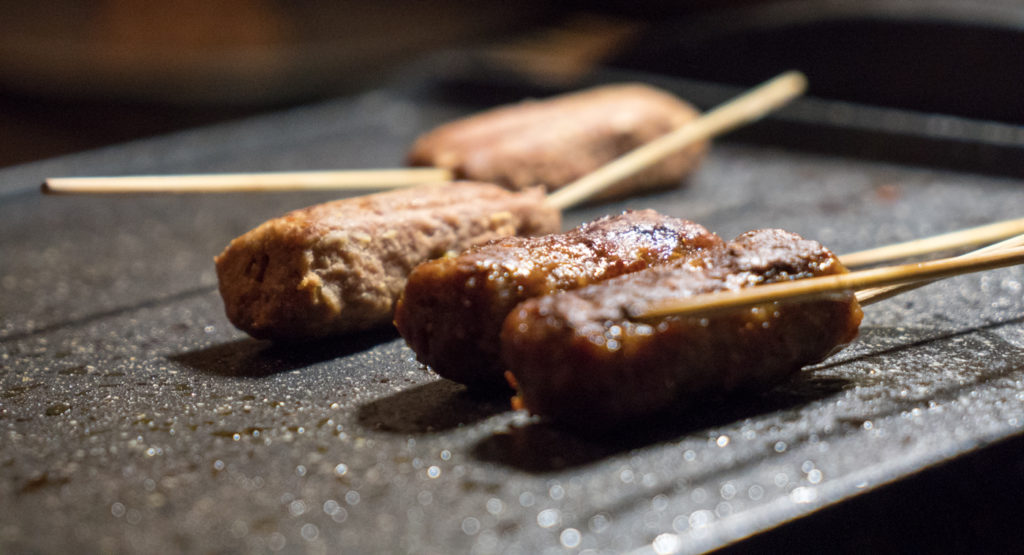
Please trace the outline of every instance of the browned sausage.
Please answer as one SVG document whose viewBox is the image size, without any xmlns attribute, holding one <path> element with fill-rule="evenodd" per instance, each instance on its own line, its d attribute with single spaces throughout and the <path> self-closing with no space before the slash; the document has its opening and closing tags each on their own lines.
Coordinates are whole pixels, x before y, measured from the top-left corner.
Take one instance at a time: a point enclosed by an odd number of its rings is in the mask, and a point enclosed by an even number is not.
<svg viewBox="0 0 1024 555">
<path fill-rule="evenodd" d="M 852 293 L 826 299 L 786 303 L 769 303 L 748 309 L 702 317 L 667 317 L 644 322 L 629 317 L 631 308 L 647 302 L 793 279 L 846 272 L 833 254 L 820 244 L 777 229 L 746 233 L 727 245 L 707 251 L 703 262 L 693 259 L 655 267 L 576 290 L 530 299 L 519 305 L 505 320 L 501 337 L 503 359 L 518 393 L 517 405 L 545 418 L 577 428 L 597 428 L 616 425 L 646 416 L 701 396 L 769 387 L 809 364 L 817 362 L 855 338 L 862 314 Z"/>
<path fill-rule="evenodd" d="M 662 215 L 652 210 L 642 210 L 603 218 L 562 234 L 526 238 L 510 237 L 473 248 L 458 256 L 442 258 L 425 263 L 413 270 L 395 312 L 396 326 L 420 360 L 442 376 L 481 389 L 507 388 L 500 363 L 499 334 L 502 322 L 510 311 L 522 300 L 556 291 L 575 288 L 678 258 L 693 256 L 701 250 L 723 243 L 719 237 L 698 224 Z"/>
<path fill-rule="evenodd" d="M 417 139 L 408 155 L 409 165 L 447 168 L 460 178 L 496 183 L 514 190 L 539 185 L 555 190 L 593 171 L 616 158 L 695 119 L 699 114 L 694 107 L 667 92 L 643 84 L 620 84 L 599 87 L 538 101 L 532 100 L 500 107 L 440 126 Z M 703 142 L 688 148 L 601 193 L 600 198 L 614 197 L 645 190 L 676 186 L 698 165 L 708 145 Z"/>
<path fill-rule="evenodd" d="M 390 324 L 395 301 L 404 288 L 408 273 L 419 263 L 499 237 L 518 234 L 527 235 L 550 233 L 560 230 L 560 212 L 546 205 L 542 189 L 511 192 L 495 185 L 467 182 L 425 186 L 339 200 L 301 209 L 269 221 L 233 240 L 215 260 L 221 293 L 230 322 L 254 337 L 278 340 L 312 339 Z"/>
</svg>

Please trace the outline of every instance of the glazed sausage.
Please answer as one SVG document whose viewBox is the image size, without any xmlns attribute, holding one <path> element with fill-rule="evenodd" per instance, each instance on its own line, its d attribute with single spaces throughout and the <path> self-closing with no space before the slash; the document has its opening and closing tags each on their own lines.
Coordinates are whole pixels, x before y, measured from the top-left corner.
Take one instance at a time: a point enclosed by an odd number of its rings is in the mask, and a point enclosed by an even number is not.
<svg viewBox="0 0 1024 555">
<path fill-rule="evenodd" d="M 685 258 L 723 242 L 719 237 L 698 224 L 662 215 L 652 210 L 641 210 L 599 219 L 565 233 L 535 237 L 510 237 L 472 248 L 457 256 L 441 258 L 420 265 L 411 273 L 395 314 L 395 325 L 420 360 L 440 375 L 478 389 L 507 389 L 500 362 L 499 334 L 503 320 L 518 303 L 529 298 L 558 291 L 576 288 L 679 258 Z"/>
<path fill-rule="evenodd" d="M 862 315 L 853 293 L 804 302 L 770 303 L 747 309 L 704 317 L 671 316 L 649 321 L 630 318 L 631 308 L 643 303 L 780 281 L 846 272 L 833 254 L 820 244 L 777 229 L 748 232 L 728 244 L 705 251 L 703 260 L 691 259 L 654 267 L 582 288 L 527 300 L 516 307 L 503 323 L 501 338 L 503 361 L 517 393 L 516 405 L 549 420 L 579 428 L 614 427 L 699 397 L 769 387 L 809 364 L 818 362 L 855 338 Z"/>
</svg>

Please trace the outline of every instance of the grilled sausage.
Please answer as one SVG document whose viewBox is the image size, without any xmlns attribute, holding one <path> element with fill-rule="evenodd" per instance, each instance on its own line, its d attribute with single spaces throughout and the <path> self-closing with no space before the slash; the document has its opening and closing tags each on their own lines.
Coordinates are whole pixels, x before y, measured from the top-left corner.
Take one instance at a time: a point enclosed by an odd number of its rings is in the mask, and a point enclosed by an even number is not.
<svg viewBox="0 0 1024 555">
<path fill-rule="evenodd" d="M 382 326 L 391 323 L 394 304 L 404 287 L 409 272 L 421 262 L 492 239 L 514 234 L 531 235 L 557 232 L 560 228 L 560 212 L 546 205 L 540 188 L 513 193 L 495 185 L 467 182 L 418 187 L 334 201 L 298 210 L 267 222 L 233 240 L 215 260 L 221 293 L 230 322 L 256 338 L 283 340 L 311 339 Z"/>
<path fill-rule="evenodd" d="M 459 178 L 496 183 L 514 190 L 540 185 L 555 190 L 589 173 L 617 157 L 677 128 L 698 117 L 698 111 L 691 105 L 664 91 L 643 84 L 622 84 L 604 86 L 539 101 L 528 101 L 500 107 L 440 126 L 417 139 L 408 155 L 408 164 L 415 166 L 432 166 L 448 169 Z M 708 146 L 706 142 L 691 146 L 602 193 L 598 198 L 609 198 L 640 191 L 676 186 L 699 164 Z"/>
<path fill-rule="evenodd" d="M 820 244 L 777 229 L 745 233 L 727 245 L 706 251 L 704 260 L 685 260 L 644 270 L 580 289 L 534 298 L 521 303 L 504 321 L 501 338 L 503 360 L 518 394 L 515 404 L 545 418 L 574 427 L 591 428 L 621 424 L 704 395 L 765 388 L 784 379 L 806 365 L 819 361 L 855 338 L 862 314 L 852 293 L 824 299 L 786 303 L 773 302 L 748 309 L 707 316 L 670 316 L 646 322 L 630 318 L 629 308 L 647 302 L 787 280 L 846 272 L 833 254 Z"/>
<path fill-rule="evenodd" d="M 395 325 L 420 360 L 442 376 L 481 389 L 507 389 L 500 363 L 499 334 L 503 320 L 519 302 L 532 297 L 579 287 L 675 259 L 689 257 L 700 251 L 722 243 L 719 237 L 698 224 L 662 215 L 651 209 L 602 218 L 562 234 L 527 238 L 509 237 L 470 249 L 462 255 L 437 259 L 420 265 L 411 273 L 395 313 Z"/>
</svg>

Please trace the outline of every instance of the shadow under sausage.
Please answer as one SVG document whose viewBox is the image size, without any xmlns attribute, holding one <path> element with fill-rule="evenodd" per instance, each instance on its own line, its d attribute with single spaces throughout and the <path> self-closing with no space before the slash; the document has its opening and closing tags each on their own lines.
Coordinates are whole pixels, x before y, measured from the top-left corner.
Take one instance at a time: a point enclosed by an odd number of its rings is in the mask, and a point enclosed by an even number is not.
<svg viewBox="0 0 1024 555">
<path fill-rule="evenodd" d="M 933 399 L 957 395 L 965 385 L 1003 379 L 1020 371 L 1020 349 L 991 334 L 995 328 L 1021 323 L 1024 319 L 1016 316 L 967 328 L 941 331 L 873 328 L 862 329 L 862 338 L 869 346 L 862 352 L 830 359 L 813 370 L 805 370 L 767 392 L 740 394 L 681 403 L 664 411 L 613 429 L 588 430 L 565 428 L 537 419 L 485 438 L 474 447 L 474 455 L 482 460 L 505 465 L 530 472 L 540 473 L 581 466 L 634 449 L 676 440 L 689 434 L 772 413 L 791 411 L 815 401 L 829 398 L 855 385 L 884 397 L 893 386 L 871 386 L 880 378 L 864 376 L 864 366 L 905 370 L 883 378 L 895 381 L 914 374 L 915 365 L 938 359 L 947 353 L 961 353 L 961 371 L 947 385 L 939 384 L 927 394 Z M 898 404 L 892 410 L 909 410 L 917 400 L 908 400 L 908 405 Z M 962 361 L 972 359 L 980 361 L 972 365 Z"/>
<path fill-rule="evenodd" d="M 392 327 L 379 330 L 369 331 L 313 341 L 289 343 L 276 343 L 248 338 L 241 339 L 167 357 L 200 373 L 229 377 L 260 378 L 298 369 L 361 352 L 380 344 L 395 340 L 399 335 Z"/>
<path fill-rule="evenodd" d="M 766 393 L 744 393 L 718 397 L 710 397 L 676 405 L 658 413 L 613 428 L 591 429 L 568 428 L 540 420 L 534 420 L 487 437 L 474 446 L 473 455 L 482 461 L 500 464 L 531 473 L 541 473 L 583 466 L 635 449 L 672 441 L 701 430 L 718 427 L 756 416 L 788 410 L 831 396 L 850 386 L 848 380 L 816 377 L 812 372 L 802 372 L 791 380 Z"/>
<path fill-rule="evenodd" d="M 423 434 L 444 431 L 471 424 L 510 410 L 511 391 L 504 395 L 489 392 L 484 394 L 471 392 L 464 385 L 445 379 L 435 381 L 398 392 L 361 405 L 357 412 L 357 422 L 363 427 L 377 431 L 401 434 Z"/>
</svg>

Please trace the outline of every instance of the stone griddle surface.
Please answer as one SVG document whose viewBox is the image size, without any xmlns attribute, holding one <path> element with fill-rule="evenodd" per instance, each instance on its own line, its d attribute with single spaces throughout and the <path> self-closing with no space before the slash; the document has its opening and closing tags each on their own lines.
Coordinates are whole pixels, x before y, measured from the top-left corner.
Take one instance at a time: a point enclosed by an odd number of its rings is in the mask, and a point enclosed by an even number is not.
<svg viewBox="0 0 1024 555">
<path fill-rule="evenodd" d="M 585 438 L 552 428 L 509 409 L 505 399 L 478 399 L 421 366 L 394 331 L 384 330 L 289 349 L 250 339 L 227 323 L 217 291 L 212 259 L 233 237 L 287 210 L 333 198 L 329 193 L 151 196 L 43 197 L 37 185 L 48 176 L 381 167 L 395 166 L 415 134 L 470 109 L 398 87 L 304 108 L 0 171 L 0 552 L 291 552 L 540 553 L 560 550 L 694 552 L 724 545 L 1018 433 L 1024 421 L 1024 269 L 1008 269 L 951 279 L 867 308 L 860 338 L 848 348 L 764 396 L 705 400 L 628 431 Z M 782 227 L 821 241 L 840 253 L 1019 216 L 1024 194 L 1018 182 L 722 143 L 684 189 L 568 212 L 566 227 L 606 213 L 645 206 L 692 219 L 728 237 L 756 227 Z"/>
</svg>

